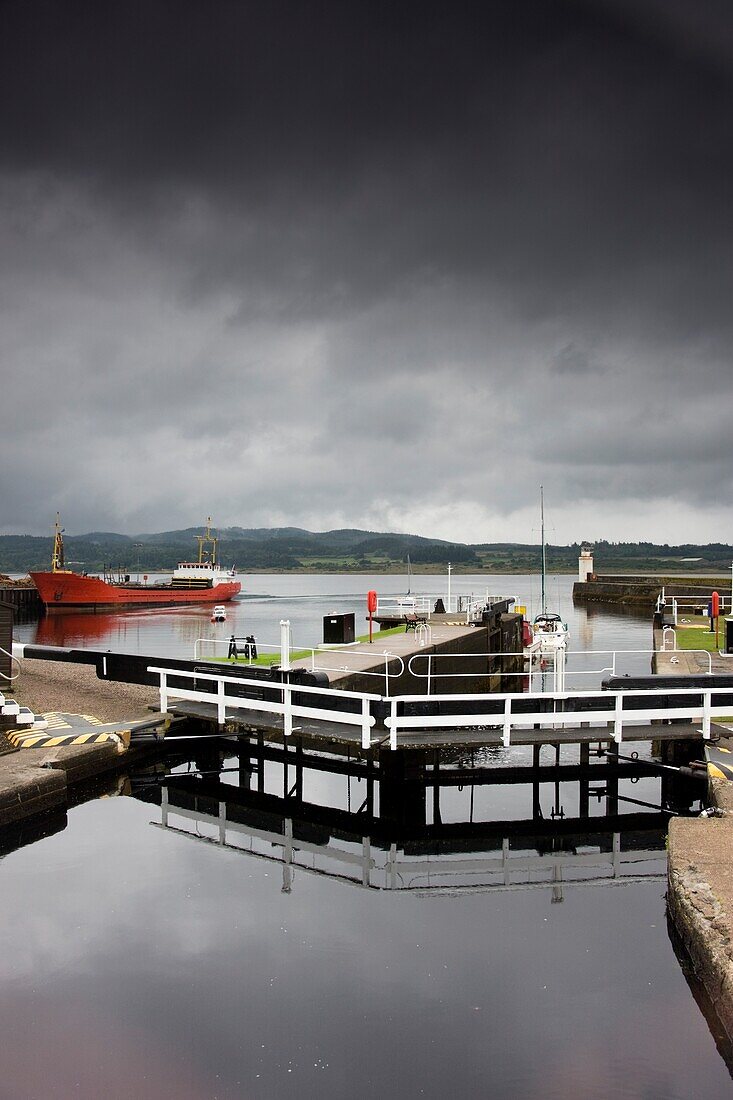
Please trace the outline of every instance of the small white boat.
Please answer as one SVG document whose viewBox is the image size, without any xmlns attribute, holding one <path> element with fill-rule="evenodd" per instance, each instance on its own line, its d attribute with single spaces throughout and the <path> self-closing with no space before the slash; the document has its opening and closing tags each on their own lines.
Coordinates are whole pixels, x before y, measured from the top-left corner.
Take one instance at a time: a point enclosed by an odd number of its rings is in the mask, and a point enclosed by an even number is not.
<svg viewBox="0 0 733 1100">
<path fill-rule="evenodd" d="M 226 609 L 224 605 L 215 605 L 212 611 L 211 620 L 213 622 L 225 622 L 227 618 Z"/>
<path fill-rule="evenodd" d="M 545 612 L 536 616 L 533 622 L 532 628 L 535 641 L 539 643 L 540 653 L 546 655 L 554 652 L 566 646 L 568 633 L 568 625 L 561 620 L 560 614 Z"/>
</svg>

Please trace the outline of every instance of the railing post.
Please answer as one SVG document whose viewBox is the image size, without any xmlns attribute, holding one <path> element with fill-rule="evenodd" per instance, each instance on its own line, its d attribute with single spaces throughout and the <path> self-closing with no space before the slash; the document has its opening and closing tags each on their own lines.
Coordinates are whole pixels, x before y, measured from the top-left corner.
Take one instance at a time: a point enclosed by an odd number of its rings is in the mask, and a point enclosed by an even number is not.
<svg viewBox="0 0 733 1100">
<path fill-rule="evenodd" d="M 166 714 L 168 710 L 167 672 L 160 672 L 160 710 L 162 714 Z"/>
<path fill-rule="evenodd" d="M 371 744 L 371 740 L 369 720 L 370 716 L 369 704 L 369 700 L 362 698 L 362 738 L 361 747 L 365 750 L 370 748 Z"/>
<path fill-rule="evenodd" d="M 383 651 L 383 655 L 385 660 L 385 696 L 389 699 L 389 681 L 388 656 L 387 651 Z"/>
<path fill-rule="evenodd" d="M 395 699 L 392 699 L 390 705 L 390 747 L 393 751 L 397 749 L 397 704 Z"/>
<path fill-rule="evenodd" d="M 217 682 L 217 720 L 219 725 L 223 726 L 226 720 L 225 709 L 225 682 L 220 678 Z"/>
<path fill-rule="evenodd" d="M 710 691 L 703 691 L 703 712 L 702 733 L 704 739 L 710 739 L 711 733 L 711 707 L 712 703 Z"/>
<path fill-rule="evenodd" d="M 290 620 L 280 620 L 280 627 L 281 668 L 284 671 L 290 671 L 290 647 L 291 643 L 290 632 Z"/>
<path fill-rule="evenodd" d="M 285 737 L 289 737 L 292 733 L 292 690 L 289 682 L 285 682 L 281 685 L 283 690 L 283 711 L 284 727 L 283 732 Z"/>
<path fill-rule="evenodd" d="M 623 692 L 616 692 L 616 702 L 614 716 L 614 741 L 619 744 L 622 740 L 623 730 Z"/>
<path fill-rule="evenodd" d="M 512 710 L 512 700 L 510 697 L 506 697 L 504 701 L 504 710 L 503 733 L 502 737 L 504 747 L 510 747 Z"/>
<path fill-rule="evenodd" d="M 427 657 L 428 663 L 427 686 L 427 695 L 429 696 L 431 692 L 431 676 L 432 654 L 428 652 Z"/>
</svg>

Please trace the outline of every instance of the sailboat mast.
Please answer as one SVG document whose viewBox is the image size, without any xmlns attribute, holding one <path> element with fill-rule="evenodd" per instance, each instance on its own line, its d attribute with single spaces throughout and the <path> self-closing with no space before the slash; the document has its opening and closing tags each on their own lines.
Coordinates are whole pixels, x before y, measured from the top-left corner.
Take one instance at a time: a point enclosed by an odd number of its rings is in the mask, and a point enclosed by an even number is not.
<svg viewBox="0 0 733 1100">
<path fill-rule="evenodd" d="M 541 580 L 541 605 L 542 613 L 546 614 L 546 551 L 544 521 L 544 502 L 543 485 L 540 486 L 541 500 L 541 547 L 542 557 Z"/>
</svg>

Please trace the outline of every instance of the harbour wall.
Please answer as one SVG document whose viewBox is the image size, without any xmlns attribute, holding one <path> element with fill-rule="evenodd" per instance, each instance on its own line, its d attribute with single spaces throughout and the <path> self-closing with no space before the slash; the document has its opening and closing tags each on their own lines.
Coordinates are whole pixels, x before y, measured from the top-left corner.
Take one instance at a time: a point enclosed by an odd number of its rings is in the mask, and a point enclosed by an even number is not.
<svg viewBox="0 0 733 1100">
<path fill-rule="evenodd" d="M 580 603 L 594 603 L 639 605 L 652 608 L 663 588 L 673 594 L 699 598 L 706 603 L 712 591 L 716 590 L 722 595 L 729 596 L 731 591 L 731 576 L 673 575 L 611 575 L 593 574 L 587 581 L 575 581 L 573 588 L 573 601 Z"/>
</svg>

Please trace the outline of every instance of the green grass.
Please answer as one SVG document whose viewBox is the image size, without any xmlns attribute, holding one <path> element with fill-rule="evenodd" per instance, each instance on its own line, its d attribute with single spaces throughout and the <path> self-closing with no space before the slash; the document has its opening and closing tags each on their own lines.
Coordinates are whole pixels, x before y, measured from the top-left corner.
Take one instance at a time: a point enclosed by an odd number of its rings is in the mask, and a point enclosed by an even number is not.
<svg viewBox="0 0 733 1100">
<path fill-rule="evenodd" d="M 678 626 L 675 632 L 676 642 L 676 647 L 681 650 L 702 650 L 717 652 L 724 644 L 724 629 L 722 625 L 716 642 L 716 634 L 709 631 L 709 621 L 706 619 L 706 626 Z"/>
<path fill-rule="evenodd" d="M 259 656 L 250 662 L 243 657 L 238 659 L 223 657 L 205 658 L 214 662 L 247 667 L 251 666 L 258 667 L 268 667 L 273 665 L 280 664 L 281 657 L 279 652 L 270 652 Z M 373 632 L 373 641 L 377 641 L 392 635 L 405 633 L 406 628 L 401 626 Z M 310 659 L 312 655 L 310 650 L 291 651 L 291 663 Z M 369 634 L 357 637 L 358 642 L 364 643 L 369 641 Z"/>
</svg>

